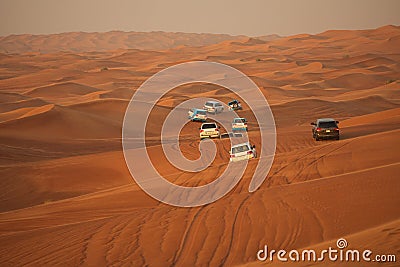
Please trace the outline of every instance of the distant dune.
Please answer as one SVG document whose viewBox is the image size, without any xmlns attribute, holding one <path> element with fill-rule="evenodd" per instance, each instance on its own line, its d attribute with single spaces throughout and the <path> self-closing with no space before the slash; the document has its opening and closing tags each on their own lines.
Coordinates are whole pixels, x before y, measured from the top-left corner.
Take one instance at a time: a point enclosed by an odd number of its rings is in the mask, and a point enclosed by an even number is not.
<svg viewBox="0 0 400 267">
<path fill-rule="evenodd" d="M 355 31 L 334 30 L 314 35 L 306 34 L 252 38 L 241 36 L 152 32 L 148 33 L 70 33 L 42 36 L 20 35 L 0 38 L 0 137 L 0 266 L 260 266 L 256 254 L 265 245 L 274 250 L 312 248 L 318 250 L 336 248 L 337 238 L 346 238 L 351 249 L 369 249 L 376 253 L 397 254 L 397 262 L 355 262 L 350 266 L 399 266 L 400 238 L 400 27 L 390 25 L 375 29 Z M 180 208 L 168 206 L 149 197 L 133 180 L 126 166 L 122 150 L 122 123 L 129 100 L 143 82 L 157 72 L 175 64 L 195 60 L 207 60 L 227 64 L 243 72 L 253 80 L 268 100 L 276 122 L 277 138 L 276 155 L 270 172 L 259 189 L 253 193 L 248 193 L 248 185 L 260 159 L 250 160 L 243 178 L 229 194 L 214 203 L 197 208 Z M 186 186 L 198 186 L 210 182 L 225 170 L 229 157 L 229 140 L 214 140 L 218 151 L 214 162 L 205 170 L 198 173 L 181 172 L 167 161 L 160 143 L 160 133 L 165 117 L 180 102 L 197 97 L 213 97 L 225 102 L 238 97 L 227 89 L 211 84 L 195 83 L 174 88 L 158 102 L 150 114 L 146 128 L 148 154 L 159 172 L 172 182 Z M 340 140 L 318 141 L 312 140 L 310 122 L 320 117 L 332 117 L 340 121 Z M 198 123 L 189 122 L 180 133 L 180 147 L 184 155 L 193 160 L 199 156 Z M 254 115 L 243 100 L 244 110 L 237 113 L 249 120 L 249 140 L 261 148 L 259 128 Z M 300 262 L 280 263 L 276 261 L 264 263 L 269 266 L 347 266 L 342 262 Z M 138 107 L 137 116 L 144 116 Z"/>
<path fill-rule="evenodd" d="M 111 31 L 112 32 L 96 33 L 76 32 L 45 35 L 28 35 L 28 34 L 0 37 L 0 53 L 13 53 L 36 52 L 46 53 L 62 51 L 71 52 L 100 51 L 123 49 L 160 50 L 172 48 L 180 46 L 201 46 L 213 44 L 228 40 L 242 39 L 246 36 L 233 36 L 225 34 L 209 34 L 160 32 L 133 32 Z M 273 39 L 267 37 L 262 38 Z"/>
</svg>

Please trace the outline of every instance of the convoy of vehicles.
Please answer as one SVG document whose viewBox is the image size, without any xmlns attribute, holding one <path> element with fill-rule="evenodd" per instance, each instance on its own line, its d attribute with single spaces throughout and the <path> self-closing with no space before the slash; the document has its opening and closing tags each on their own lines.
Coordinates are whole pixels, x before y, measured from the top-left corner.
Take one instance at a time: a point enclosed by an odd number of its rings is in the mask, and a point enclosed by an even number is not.
<svg viewBox="0 0 400 267">
<path fill-rule="evenodd" d="M 209 100 L 205 103 L 203 109 L 193 108 L 188 111 L 188 118 L 192 121 L 199 121 L 203 122 L 199 130 L 199 135 L 201 140 L 205 138 L 218 138 L 243 137 L 242 131 L 246 132 L 248 131 L 247 120 L 241 117 L 234 118 L 232 122 L 232 132 L 220 134 L 220 128 L 216 122 L 207 122 L 207 113 L 217 114 L 223 112 L 224 108 L 221 102 Z M 331 118 L 320 118 L 310 124 L 313 126 L 312 131 L 312 135 L 315 140 L 318 141 L 322 139 L 334 139 L 339 140 L 340 136 L 340 133 L 338 125 L 339 122 Z M 251 145 L 247 142 L 231 146 L 230 154 L 230 161 L 246 160 L 257 157 L 257 153 L 254 145 Z M 242 106 L 238 100 L 231 100 L 228 104 L 230 110 L 241 110 Z"/>
<path fill-rule="evenodd" d="M 202 109 L 197 108 L 193 108 L 188 111 L 188 119 L 192 121 L 199 121 L 203 122 L 199 128 L 199 136 L 201 140 L 208 138 L 239 138 L 243 137 L 242 131 L 247 132 L 247 119 L 240 117 L 234 118 L 232 122 L 232 132 L 229 132 L 221 134 L 220 128 L 216 122 L 207 122 L 208 117 L 206 113 L 211 113 L 215 115 L 224 111 L 224 108 L 221 102 L 210 100 L 211 101 L 206 101 Z M 249 142 L 236 145 L 232 146 L 230 153 L 230 161 L 234 161 L 245 160 L 253 158 L 257 156 L 255 145 L 251 146 Z M 229 110 L 242 110 L 242 106 L 238 100 L 233 100 L 228 103 Z"/>
<path fill-rule="evenodd" d="M 338 125 L 339 122 L 331 118 L 320 118 L 322 119 L 318 119 L 310 124 L 313 126 L 312 131 L 312 135 L 315 140 L 318 141 L 322 139 L 332 139 L 339 140 L 340 137 Z"/>
</svg>

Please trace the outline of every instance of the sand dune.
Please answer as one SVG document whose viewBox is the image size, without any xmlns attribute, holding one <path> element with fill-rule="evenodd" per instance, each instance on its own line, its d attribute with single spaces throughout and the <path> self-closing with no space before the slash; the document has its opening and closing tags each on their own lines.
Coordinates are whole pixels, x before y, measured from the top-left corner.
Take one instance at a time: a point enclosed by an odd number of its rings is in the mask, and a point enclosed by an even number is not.
<svg viewBox="0 0 400 267">
<path fill-rule="evenodd" d="M 114 99 L 105 99 L 101 100 L 97 100 L 89 102 L 79 103 L 81 104 L 70 105 L 69 108 L 79 111 L 88 113 L 115 121 L 121 124 L 123 119 L 123 116 L 128 104 L 128 100 Z"/>
<path fill-rule="evenodd" d="M 119 88 L 121 89 L 116 89 L 109 92 L 103 93 L 98 97 L 103 98 L 112 98 L 130 100 L 132 97 L 134 93 L 132 89 Z"/>
<path fill-rule="evenodd" d="M 120 186 L 130 182 L 131 178 L 124 163 L 122 153 L 118 152 L 110 152 L 106 153 L 100 153 L 93 155 L 67 157 L 60 159 L 50 160 L 33 165 L 28 164 L 22 165 L 17 173 L 11 169 L 5 169 L 0 171 L 3 178 L 1 184 L 7 188 L 4 195 L 1 207 L 1 211 L 13 210 L 43 204 L 48 204 L 52 202 L 105 189 Z M 17 197 L 20 201 L 15 204 L 12 199 Z M 33 189 L 38 194 L 30 194 Z M 21 184 L 29 185 L 31 186 L 21 186 Z"/>
<path fill-rule="evenodd" d="M 52 104 L 50 104 L 45 106 L 34 109 L 24 116 L 15 120 L 4 122 L 0 124 L 0 128 L 4 133 L 7 132 L 7 135 L 11 135 L 29 139 L 44 138 L 48 140 L 67 139 L 98 138 L 107 138 L 119 137 L 121 126 L 116 122 L 100 116 L 84 113 Z M 29 132 L 23 131 L 23 129 L 29 128 Z"/>
<path fill-rule="evenodd" d="M 398 105 L 387 100 L 379 96 L 369 96 L 367 97 L 343 101 L 329 101 L 318 99 L 311 99 L 297 100 L 281 104 L 273 105 L 273 111 L 291 114 L 290 117 L 284 117 L 276 119 L 277 124 L 282 123 L 300 124 L 304 123 L 311 122 L 317 112 L 319 117 L 334 117 L 339 119 L 362 115 L 381 111 L 397 107 Z"/>
<path fill-rule="evenodd" d="M 38 98 L 31 98 L 25 99 L 22 95 L 21 97 L 23 100 L 16 101 L 6 102 L 0 104 L 0 108 L 1 112 L 7 112 L 15 110 L 20 108 L 33 107 L 37 107 L 42 106 L 48 104 L 48 102 Z"/>
<path fill-rule="evenodd" d="M 157 50 L 171 48 L 182 45 L 197 46 L 208 45 L 226 40 L 230 40 L 244 37 L 242 36 L 232 36 L 224 34 L 202 34 L 180 33 L 156 32 L 130 32 L 112 31 L 103 33 L 94 33 L 76 32 L 48 35 L 13 35 L 4 37 L 0 37 L 0 52 L 5 53 L 38 52 L 44 52 L 46 53 L 58 51 L 69 51 L 73 52 L 92 51 L 99 51 L 121 49 L 134 49 Z"/>
<path fill-rule="evenodd" d="M 36 88 L 25 93 L 25 94 L 30 96 L 33 97 L 57 97 L 61 98 L 63 97 L 67 97 L 71 95 L 83 95 L 97 91 L 97 89 L 92 87 L 79 84 L 71 82 L 66 82 L 68 83 L 55 84 L 53 85 Z"/>
<path fill-rule="evenodd" d="M 19 35 L 0 38 L 0 51 L 19 54 L 1 54 L 0 83 L 0 255 L 1 266 L 55 266 L 60 265 L 107 266 L 287 266 L 345 266 L 340 262 L 308 262 L 286 263 L 257 261 L 256 254 L 266 244 L 272 249 L 296 249 L 311 248 L 319 250 L 335 247 L 337 238 L 345 237 L 351 248 L 370 249 L 375 253 L 400 254 L 399 214 L 400 129 L 400 75 L 400 26 L 386 26 L 377 29 L 354 31 L 329 31 L 314 35 L 306 34 L 284 37 L 277 36 L 253 38 L 222 35 L 167 33 L 72 33 L 44 36 Z M 206 60 L 229 64 L 249 76 L 259 87 L 270 103 L 277 127 L 277 149 L 271 171 L 259 189 L 253 193 L 248 193 L 248 186 L 259 159 L 250 160 L 242 180 L 229 194 L 212 204 L 195 208 L 177 208 L 156 201 L 141 190 L 129 173 L 122 153 L 121 132 L 125 110 L 133 94 L 146 79 L 166 67 L 193 60 Z M 196 97 L 211 97 L 227 103 L 232 98 L 240 98 L 228 90 L 215 85 L 197 83 L 175 87 L 157 103 L 150 115 L 146 129 L 148 153 L 157 170 L 169 181 L 184 186 L 200 186 L 213 181 L 227 166 L 230 146 L 227 140 L 215 140 L 218 152 L 214 161 L 205 171 L 197 173 L 182 172 L 167 161 L 160 144 L 160 133 L 163 121 L 170 111 L 181 102 Z M 320 117 L 332 117 L 340 121 L 341 140 L 337 141 L 313 141 L 310 122 Z M 179 147 L 190 160 L 199 157 L 198 123 L 189 123 L 181 130 Z M 259 127 L 247 104 L 242 99 L 244 110 L 238 114 L 249 119 L 249 139 L 261 148 Z M 398 262 L 381 264 L 371 261 L 370 266 L 397 266 Z M 139 103 L 147 107 L 151 103 Z M 145 116 L 139 110 L 137 116 Z"/>
<path fill-rule="evenodd" d="M 325 81 L 325 83 L 329 86 L 327 87 L 340 88 L 346 88 L 363 89 L 367 89 L 379 86 L 389 79 L 387 77 L 379 75 L 376 76 L 372 75 L 367 75 L 359 73 L 351 73 L 353 74 L 348 74 L 329 80 Z"/>
<path fill-rule="evenodd" d="M 1 99 L 1 103 L 0 103 L 2 106 L 7 103 L 11 102 L 15 102 L 25 100 L 28 98 L 18 93 L 4 92 L 0 92 Z"/>
</svg>

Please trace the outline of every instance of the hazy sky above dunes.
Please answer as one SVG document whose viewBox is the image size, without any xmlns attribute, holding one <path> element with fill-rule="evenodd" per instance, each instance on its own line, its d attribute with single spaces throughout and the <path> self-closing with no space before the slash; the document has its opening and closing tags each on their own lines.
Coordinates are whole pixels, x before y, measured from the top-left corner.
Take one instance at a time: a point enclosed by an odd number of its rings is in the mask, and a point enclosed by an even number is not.
<svg viewBox="0 0 400 267">
<path fill-rule="evenodd" d="M 0 35 L 19 34 L 25 33 L 36 34 L 58 33 L 75 31 L 96 32 L 101 32 L 113 30 L 130 31 L 149 31 L 225 33 L 235 35 L 261 36 L 271 34 L 290 35 L 300 33 L 316 33 L 331 29 L 363 29 L 374 28 L 389 24 L 400 25 L 400 0 L 247 0 L 243 1 L 230 0 L 91 0 L 0 0 Z"/>
</svg>

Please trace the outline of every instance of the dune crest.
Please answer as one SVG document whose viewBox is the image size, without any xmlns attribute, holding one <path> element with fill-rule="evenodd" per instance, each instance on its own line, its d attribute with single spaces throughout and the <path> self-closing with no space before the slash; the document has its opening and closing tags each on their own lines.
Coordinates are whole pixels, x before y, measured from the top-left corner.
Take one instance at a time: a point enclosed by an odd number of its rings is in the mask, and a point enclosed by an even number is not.
<svg viewBox="0 0 400 267">
<path fill-rule="evenodd" d="M 67 82 L 63 83 L 57 84 L 36 88 L 25 93 L 25 95 L 27 95 L 33 97 L 47 96 L 56 97 L 63 97 L 71 95 L 83 95 L 94 92 L 98 91 L 97 89 L 92 87 L 72 82 Z"/>
</svg>

